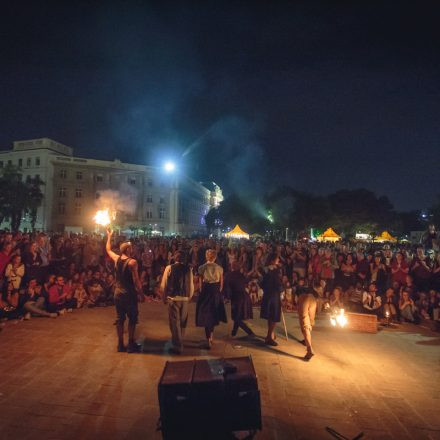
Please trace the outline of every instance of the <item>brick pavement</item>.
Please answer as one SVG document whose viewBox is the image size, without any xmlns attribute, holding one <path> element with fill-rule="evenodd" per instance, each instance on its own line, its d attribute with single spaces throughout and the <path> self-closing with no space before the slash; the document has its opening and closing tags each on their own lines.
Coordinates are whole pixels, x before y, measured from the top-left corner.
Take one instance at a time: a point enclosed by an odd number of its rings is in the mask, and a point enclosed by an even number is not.
<svg viewBox="0 0 440 440">
<path fill-rule="evenodd" d="M 80 310 L 53 320 L 40 318 L 7 326 L 0 334 L 0 439 L 158 439 L 162 436 L 155 430 L 158 417 L 157 384 L 165 361 L 172 359 L 252 355 L 257 372 L 262 397 L 263 431 L 257 434 L 256 439 L 332 439 L 325 429 L 328 425 L 350 439 L 363 430 L 366 439 L 440 439 L 440 334 L 410 326 L 401 326 L 396 330 L 387 329 L 375 334 L 363 334 L 329 327 L 326 319 L 318 320 L 313 336 L 316 355 L 309 364 L 301 360 L 306 349 L 292 339 L 286 342 L 279 327 L 279 347 L 272 349 L 243 337 L 229 338 L 231 324 L 219 326 L 212 352 L 200 349 L 204 331 L 190 326 L 187 333 L 187 348 L 184 357 L 169 356 L 166 351 L 169 335 L 166 319 L 166 308 L 160 304 L 141 304 L 139 337 L 144 343 L 145 354 L 116 353 L 112 308 Z M 291 335 L 300 337 L 296 316 L 288 313 L 286 320 Z M 264 335 L 264 322 L 258 319 L 251 321 L 255 333 Z M 194 323 L 194 308 L 191 304 L 190 323 Z"/>
</svg>

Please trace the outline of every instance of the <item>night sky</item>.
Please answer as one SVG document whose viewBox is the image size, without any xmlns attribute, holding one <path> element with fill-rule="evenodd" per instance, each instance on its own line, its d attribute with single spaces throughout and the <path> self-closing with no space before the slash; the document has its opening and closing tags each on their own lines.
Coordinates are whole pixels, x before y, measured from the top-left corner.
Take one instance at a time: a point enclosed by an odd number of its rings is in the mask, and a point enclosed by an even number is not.
<svg viewBox="0 0 440 440">
<path fill-rule="evenodd" d="M 0 147 L 9 149 L 12 141 L 47 136 L 75 148 L 75 155 L 157 165 L 171 157 L 196 180 L 215 180 L 228 195 L 232 190 L 245 194 L 284 184 L 323 195 L 341 188 L 366 187 L 389 198 L 399 210 L 430 207 L 439 191 L 440 135 L 440 9 L 437 2 L 366 2 L 356 1 L 294 2 L 270 1 L 158 2 L 101 3 L 69 6 L 46 2 L 18 3 L 8 9 L 3 6 L 1 16 L 0 106 Z"/>
</svg>

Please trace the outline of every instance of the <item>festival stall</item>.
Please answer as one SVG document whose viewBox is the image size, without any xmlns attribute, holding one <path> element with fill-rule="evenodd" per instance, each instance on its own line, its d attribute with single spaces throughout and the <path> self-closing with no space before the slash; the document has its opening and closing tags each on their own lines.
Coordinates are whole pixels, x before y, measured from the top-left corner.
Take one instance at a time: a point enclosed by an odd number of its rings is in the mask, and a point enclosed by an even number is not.
<svg viewBox="0 0 440 440">
<path fill-rule="evenodd" d="M 374 238 L 374 241 L 377 242 L 383 243 L 384 242 L 397 242 L 397 239 L 390 235 L 388 231 L 383 231 L 381 235 Z"/>
<path fill-rule="evenodd" d="M 317 237 L 317 241 L 322 242 L 336 242 L 340 240 L 341 240 L 341 236 L 340 236 L 330 227 L 322 234 Z"/>
<path fill-rule="evenodd" d="M 249 234 L 243 231 L 238 224 L 232 229 L 232 230 L 226 233 L 225 232 L 225 236 L 228 238 L 239 239 L 249 239 Z"/>
</svg>

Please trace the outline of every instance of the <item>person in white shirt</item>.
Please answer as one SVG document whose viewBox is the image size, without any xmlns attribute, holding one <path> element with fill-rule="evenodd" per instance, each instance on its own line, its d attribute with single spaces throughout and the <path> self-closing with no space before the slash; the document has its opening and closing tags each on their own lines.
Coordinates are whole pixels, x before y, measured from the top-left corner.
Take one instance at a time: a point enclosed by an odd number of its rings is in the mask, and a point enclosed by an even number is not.
<svg viewBox="0 0 440 440">
<path fill-rule="evenodd" d="M 181 251 L 177 251 L 174 255 L 174 259 L 175 263 L 170 265 L 166 266 L 162 279 L 160 288 L 164 304 L 168 304 L 169 320 L 169 325 L 172 337 L 172 345 L 171 352 L 177 354 L 181 354 L 183 350 L 183 339 L 188 319 L 188 304 L 194 293 L 194 289 L 193 274 L 191 268 L 186 264 L 184 255 Z"/>
<path fill-rule="evenodd" d="M 379 315 L 381 308 L 382 304 L 381 297 L 377 293 L 377 288 L 375 283 L 370 283 L 368 290 L 363 293 L 362 303 L 363 305 L 364 313 L 374 314 Z"/>
</svg>

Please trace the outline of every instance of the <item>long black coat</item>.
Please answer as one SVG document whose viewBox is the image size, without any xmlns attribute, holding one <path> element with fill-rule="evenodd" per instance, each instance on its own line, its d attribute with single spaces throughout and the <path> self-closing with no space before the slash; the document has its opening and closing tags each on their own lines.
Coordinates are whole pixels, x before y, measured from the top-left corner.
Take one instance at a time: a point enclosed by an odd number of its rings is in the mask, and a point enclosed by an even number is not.
<svg viewBox="0 0 440 440">
<path fill-rule="evenodd" d="M 227 323 L 226 311 L 225 308 L 222 295 L 220 291 L 220 283 L 211 283 L 213 284 L 203 283 L 201 292 L 198 298 L 196 306 L 196 326 L 201 327 L 206 327 L 208 328 L 217 326 L 221 322 Z"/>
<path fill-rule="evenodd" d="M 249 295 L 246 291 L 246 278 L 239 270 L 226 273 L 224 283 L 226 292 L 231 301 L 231 316 L 233 321 L 240 321 L 254 318 L 253 317 L 252 303 Z"/>
<path fill-rule="evenodd" d="M 263 295 L 260 314 L 261 318 L 274 322 L 281 322 L 281 293 L 283 289 L 280 270 L 276 267 L 269 267 L 265 269 L 262 283 Z"/>
</svg>

